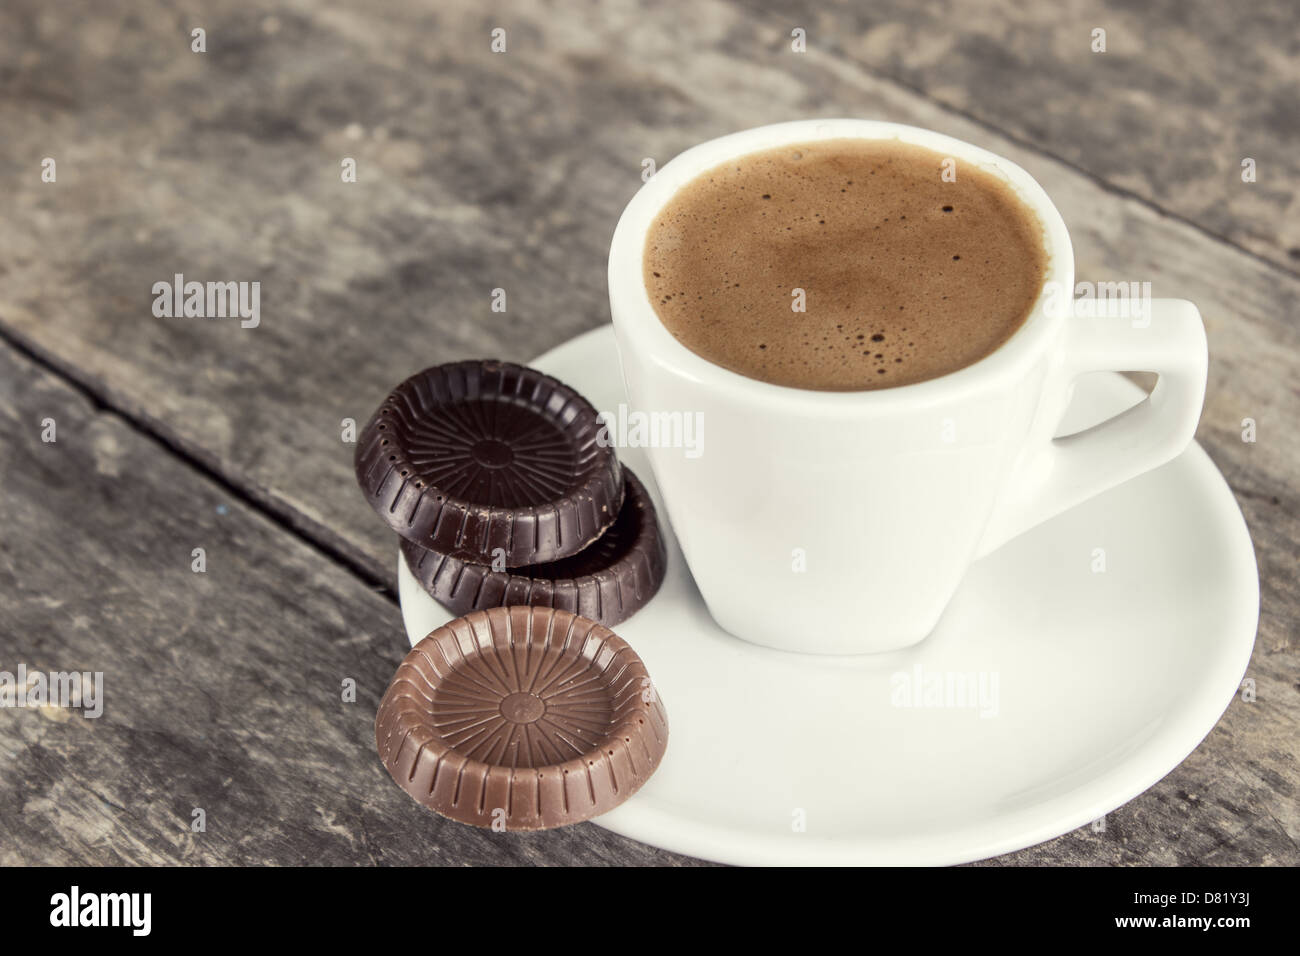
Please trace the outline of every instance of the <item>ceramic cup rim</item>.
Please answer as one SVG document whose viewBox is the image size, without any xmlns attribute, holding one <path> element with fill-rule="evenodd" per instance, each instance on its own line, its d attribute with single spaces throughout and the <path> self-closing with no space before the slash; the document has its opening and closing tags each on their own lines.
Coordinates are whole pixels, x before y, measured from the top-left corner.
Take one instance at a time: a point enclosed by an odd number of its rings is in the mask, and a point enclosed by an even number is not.
<svg viewBox="0 0 1300 956">
<path fill-rule="evenodd" d="M 944 401 L 1020 376 L 1052 347 L 1063 311 L 1052 307 L 1054 290 L 1073 290 L 1073 254 L 1068 232 L 1060 214 L 1043 189 L 1024 169 L 1004 157 L 950 136 L 922 128 L 883 121 L 843 118 L 803 120 L 767 125 L 730 134 L 690 147 L 661 168 L 633 197 L 619 219 L 611 243 L 608 272 L 613 320 L 621 347 L 635 349 L 639 356 L 684 379 L 705 383 L 742 401 L 763 405 L 796 405 L 809 411 L 829 413 Z M 1042 287 L 1026 321 L 997 349 L 974 363 L 941 376 L 906 385 L 859 391 L 814 390 L 765 382 L 733 372 L 694 353 L 675 338 L 660 321 L 644 283 L 643 254 L 646 237 L 655 217 L 679 190 L 699 174 L 737 157 L 773 148 L 828 139 L 894 140 L 923 147 L 958 160 L 958 176 L 963 163 L 976 165 L 1006 182 L 1037 216 L 1043 228 L 1043 244 L 1048 258 Z"/>
</svg>

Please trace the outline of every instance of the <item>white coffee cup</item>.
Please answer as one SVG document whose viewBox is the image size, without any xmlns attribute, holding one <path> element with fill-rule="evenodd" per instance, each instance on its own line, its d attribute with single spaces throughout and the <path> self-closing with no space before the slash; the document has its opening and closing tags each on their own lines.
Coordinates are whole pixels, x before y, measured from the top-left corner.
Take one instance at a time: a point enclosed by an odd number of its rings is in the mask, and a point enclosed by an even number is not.
<svg viewBox="0 0 1300 956">
<path fill-rule="evenodd" d="M 1021 167 L 973 145 L 924 129 L 875 121 L 840 119 L 787 122 L 725 136 L 688 149 L 657 172 L 628 204 L 615 229 L 608 260 L 612 317 L 631 411 L 698 414 L 704 441 L 694 452 L 662 445 L 647 450 L 675 534 L 704 600 L 719 626 L 739 638 L 782 650 L 823 654 L 889 651 L 917 643 L 931 632 L 972 562 L 1048 518 L 1176 457 L 1192 440 L 1204 399 L 1208 346 L 1198 310 L 1185 300 L 1155 299 L 1141 318 L 1075 316 L 1073 249 L 1062 218 L 1040 186 Z M 965 166 L 975 165 L 1002 178 L 1038 214 L 1049 259 L 1043 291 L 1023 326 L 992 354 L 956 372 L 910 385 L 858 392 L 804 390 L 757 381 L 715 365 L 680 344 L 659 321 L 643 282 L 643 248 L 652 221 L 677 190 L 702 172 L 738 156 L 784 145 L 839 138 L 896 140 L 928 148 Z M 1141 404 L 1083 433 L 1053 439 L 1078 375 L 1103 370 L 1158 372 L 1157 387 Z"/>
</svg>

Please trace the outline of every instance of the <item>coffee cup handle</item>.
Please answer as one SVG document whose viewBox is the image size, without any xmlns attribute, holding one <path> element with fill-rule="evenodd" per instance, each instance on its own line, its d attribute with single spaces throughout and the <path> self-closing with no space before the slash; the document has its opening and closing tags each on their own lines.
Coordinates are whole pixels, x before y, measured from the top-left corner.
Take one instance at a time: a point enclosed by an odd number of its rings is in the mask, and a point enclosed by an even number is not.
<svg viewBox="0 0 1300 956">
<path fill-rule="evenodd" d="M 1189 301 L 1177 299 L 1152 299 L 1147 318 L 1073 317 L 1066 322 L 1061 363 L 1052 371 L 1026 446 L 1010 475 L 975 554 L 981 557 L 1032 527 L 1096 495 L 1170 461 L 1192 441 L 1203 404 L 1207 377 L 1207 340 L 1199 310 Z M 1133 407 L 1080 433 L 1058 438 L 1053 437 L 1078 375 L 1099 371 L 1150 371 L 1159 376 L 1152 394 Z"/>
</svg>

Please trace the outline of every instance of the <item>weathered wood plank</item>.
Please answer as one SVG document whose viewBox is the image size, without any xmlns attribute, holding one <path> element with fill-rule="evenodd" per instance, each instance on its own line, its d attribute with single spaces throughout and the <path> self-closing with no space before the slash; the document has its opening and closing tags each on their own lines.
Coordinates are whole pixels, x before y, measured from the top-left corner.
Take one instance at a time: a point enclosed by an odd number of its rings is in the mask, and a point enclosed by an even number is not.
<svg viewBox="0 0 1300 956">
<path fill-rule="evenodd" d="M 1114 0 L 1077 0 L 1029 5 L 1008 0 L 913 3 L 904 0 L 779 3 L 774 0 L 738 0 L 759 21 L 786 36 L 798 25 L 807 31 L 809 55 L 845 57 L 878 77 L 891 79 L 1036 148 L 1293 271 L 1300 271 L 1300 204 L 1300 10 L 1286 0 L 1246 4 L 1176 0 L 1136 3 Z M 1254 159 L 1256 182 L 1243 182 L 1242 160 Z M 1105 52 L 1094 52 L 1094 30 L 1104 30 Z"/>
<path fill-rule="evenodd" d="M 88 719 L 76 711 L 0 708 L 0 864 L 683 864 L 690 859 L 647 847 L 591 825 L 536 835 L 495 834 L 444 820 L 419 806 L 392 784 L 374 752 L 373 723 L 378 701 L 407 647 L 397 608 L 293 535 L 228 495 L 158 445 L 4 346 L 0 351 L 0 671 L 103 671 L 103 716 Z M 206 550 L 206 572 L 192 571 L 193 548 Z M 342 702 L 343 680 L 356 681 L 356 703 Z M 195 807 L 206 813 L 206 831 L 190 831 Z M 55 443 L 40 440 L 46 418 L 55 420 Z"/>
<path fill-rule="evenodd" d="M 9 64 L 0 102 L 0 191 L 8 200 L 5 252 L 0 261 L 0 328 L 51 359 L 101 397 L 202 461 L 290 523 L 384 581 L 392 578 L 393 543 L 356 494 L 339 420 L 366 416 L 390 385 L 422 365 L 477 354 L 522 360 L 606 319 L 603 257 L 617 214 L 639 184 L 643 157 L 664 161 L 693 142 L 746 126 L 809 115 L 873 115 L 938 128 L 1011 156 L 1040 178 L 1072 227 L 1081 278 L 1152 281 L 1155 293 L 1197 300 L 1210 328 L 1212 380 L 1200 437 L 1236 489 L 1255 537 L 1263 581 L 1261 635 L 1250 674 L 1258 680 L 1259 701 L 1235 706 L 1202 750 L 1158 787 L 1122 810 L 1105 834 L 1079 833 L 1008 859 L 1064 862 L 1292 860 L 1300 830 L 1295 808 L 1297 548 L 1300 532 L 1297 449 L 1287 430 L 1300 411 L 1296 278 L 1011 140 L 831 54 L 790 54 L 783 27 L 714 0 L 693 4 L 690 19 L 633 7 L 567 12 L 559 7 L 505 3 L 489 16 L 458 7 L 415 10 L 391 0 L 362 8 L 297 2 L 267 21 L 230 2 L 207 7 L 200 25 L 156 3 L 123 21 L 88 4 L 67 23 L 34 4 L 8 5 L 0 17 L 0 62 Z M 262 282 L 262 325 L 151 316 L 151 286 L 177 272 L 199 279 Z M 208 28 L 209 53 L 188 52 L 190 26 Z M 508 28 L 509 52 L 487 51 L 492 26 Z M 338 164 L 347 155 L 358 160 L 358 183 L 342 184 Z M 58 156 L 58 183 L 39 182 L 43 156 Z M 490 312 L 491 289 L 507 289 L 508 312 Z M 1241 419 L 1259 422 L 1259 442 L 1240 441 Z"/>
<path fill-rule="evenodd" d="M 1183 294 L 1199 302 L 1211 323 L 1215 373 L 1206 426 L 1234 430 L 1241 416 L 1295 411 L 1295 397 L 1270 384 L 1287 380 L 1298 337 L 1284 318 L 1294 312 L 1297 283 L 1075 173 L 837 60 L 781 53 L 772 33 L 724 5 L 705 3 L 691 24 L 552 18 L 523 7 L 500 16 L 513 27 L 512 53 L 489 53 L 486 20 L 456 12 L 353 16 L 336 5 L 315 16 L 282 17 L 274 34 L 259 20 L 213 13 L 207 55 L 174 41 L 175 16 L 147 17 L 131 32 L 88 11 L 86 24 L 65 32 L 19 24 L 2 34 L 18 62 L 30 61 L 5 108 L 5 193 L 13 198 L 13 251 L 0 281 L 0 320 L 35 347 L 59 357 L 95 387 L 302 524 L 381 575 L 391 574 L 386 537 L 355 496 L 338 422 L 366 416 L 388 386 L 422 364 L 485 353 L 521 360 L 605 319 L 604 260 L 607 238 L 622 205 L 639 183 L 642 157 L 665 160 L 688 144 L 732 128 L 810 113 L 879 115 L 941 128 L 1010 154 L 1042 178 L 1074 230 L 1081 277 L 1151 279 L 1158 294 Z M 234 322 L 153 318 L 151 286 L 177 272 L 196 278 L 262 282 L 263 324 L 245 331 Z M 71 144 L 57 184 L 40 183 L 38 157 Z M 342 184 L 338 164 L 345 155 L 359 159 L 360 182 Z M 147 102 L 182 103 L 140 125 Z M 507 290 L 508 312 L 489 311 L 493 288 Z"/>
<path fill-rule="evenodd" d="M 0 480 L 7 492 L 0 500 L 0 634 L 5 635 L 3 669 L 104 671 L 106 709 L 99 719 L 31 710 L 0 709 L 0 863 L 114 864 L 205 863 L 581 863 L 682 864 L 685 859 L 626 841 L 591 825 L 537 836 L 493 835 L 444 821 L 414 805 L 388 781 L 373 752 L 373 709 L 404 648 L 399 617 L 392 605 L 283 529 L 257 515 L 139 433 L 5 347 L 0 349 Z M 1291 716 L 1274 702 L 1287 691 L 1285 675 L 1262 669 L 1258 703 L 1235 702 L 1208 742 L 1158 786 L 1110 816 L 1102 834 L 1086 829 L 991 863 L 1296 863 L 1300 856 L 1287 834 L 1296 826 L 1293 782 L 1284 771 Z M 357 681 L 357 702 L 343 704 L 339 690 L 345 676 Z M 190 833 L 190 816 L 197 806 L 208 815 L 205 833 Z M 193 572 L 191 550 L 204 547 L 208 570 Z M 40 440 L 46 418 L 55 422 L 55 443 Z"/>
</svg>

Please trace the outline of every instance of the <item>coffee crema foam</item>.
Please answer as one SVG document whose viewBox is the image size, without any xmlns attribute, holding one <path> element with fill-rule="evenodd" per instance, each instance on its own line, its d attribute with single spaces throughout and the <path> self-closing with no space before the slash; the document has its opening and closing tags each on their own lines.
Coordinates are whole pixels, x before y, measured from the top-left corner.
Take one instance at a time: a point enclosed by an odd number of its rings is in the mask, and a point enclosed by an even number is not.
<svg viewBox="0 0 1300 956">
<path fill-rule="evenodd" d="M 877 389 L 923 381 L 963 368 L 994 352 L 1024 323 L 1043 286 L 1047 264 L 1043 228 L 1036 215 L 1002 179 L 972 164 L 956 161 L 954 182 L 943 180 L 944 155 L 899 141 L 842 139 L 799 144 L 741 156 L 702 174 L 679 189 L 650 225 L 643 254 L 644 285 L 661 322 L 687 348 L 709 361 L 745 376 L 779 385 L 822 390 Z M 803 290 L 805 311 L 794 311 L 797 289 Z"/>
</svg>

